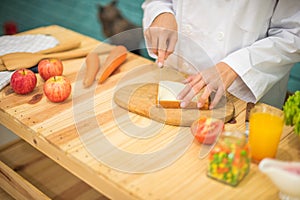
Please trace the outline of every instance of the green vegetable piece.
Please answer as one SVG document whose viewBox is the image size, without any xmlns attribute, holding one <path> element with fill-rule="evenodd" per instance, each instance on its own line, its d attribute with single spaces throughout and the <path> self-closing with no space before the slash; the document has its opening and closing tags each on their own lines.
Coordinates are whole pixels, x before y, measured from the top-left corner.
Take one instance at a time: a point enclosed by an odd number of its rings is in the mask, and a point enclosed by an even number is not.
<svg viewBox="0 0 300 200">
<path fill-rule="evenodd" d="M 290 96 L 285 103 L 283 107 L 284 116 L 285 120 L 285 124 L 288 125 L 294 126 L 294 130 L 296 134 L 300 135 L 300 91 L 296 91 L 294 95 Z"/>
<path fill-rule="evenodd" d="M 247 151 L 243 149 L 241 152 L 241 156 L 246 156 L 247 155 Z"/>
</svg>

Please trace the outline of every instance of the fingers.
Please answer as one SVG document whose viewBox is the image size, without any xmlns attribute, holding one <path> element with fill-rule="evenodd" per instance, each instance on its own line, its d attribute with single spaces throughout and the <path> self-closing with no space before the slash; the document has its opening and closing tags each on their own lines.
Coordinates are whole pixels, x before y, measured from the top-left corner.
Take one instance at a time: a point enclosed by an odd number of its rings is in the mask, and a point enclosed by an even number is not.
<svg viewBox="0 0 300 200">
<path fill-rule="evenodd" d="M 224 91 L 222 88 L 218 88 L 218 89 L 213 100 L 210 104 L 209 109 L 212 109 L 217 105 L 224 94 L 223 90 Z"/>
<path fill-rule="evenodd" d="M 158 55 L 157 62 L 159 67 L 162 67 L 164 65 L 164 61 L 166 58 L 166 53 L 167 45 L 166 40 L 168 39 L 164 38 L 167 36 L 162 35 L 159 39 L 158 37 L 158 42 L 157 47 L 158 45 L 157 53 L 158 51 L 157 57 Z"/>
<path fill-rule="evenodd" d="M 201 74 L 200 73 L 192 76 L 191 76 L 187 79 L 186 80 L 187 83 L 193 87 L 200 87 L 198 86 L 202 87 L 200 88 L 201 90 L 203 86 L 202 85 L 206 83 L 204 81 Z M 202 82 L 201 85 L 197 85 L 201 82 Z"/>
<path fill-rule="evenodd" d="M 212 91 L 210 87 L 206 86 L 208 87 L 205 87 L 203 94 L 199 97 L 197 105 L 198 109 L 199 108 L 203 107 L 205 104 L 205 103 L 209 97 Z"/>
<path fill-rule="evenodd" d="M 159 37 L 157 36 L 156 31 L 153 30 L 153 28 L 148 28 L 145 32 L 144 34 L 145 36 L 146 41 L 149 51 L 153 53 L 153 54 L 157 56 L 158 54 L 158 46 L 159 40 L 158 42 Z"/>
<path fill-rule="evenodd" d="M 166 51 L 166 58 L 174 52 L 177 41 L 178 37 L 177 39 L 177 34 L 175 33 L 171 33 L 171 37 L 169 37 L 168 43 Z"/>
<path fill-rule="evenodd" d="M 184 80 L 184 82 L 186 86 L 179 94 L 177 98 L 181 100 L 182 100 L 180 105 L 182 108 L 186 107 L 199 92 L 205 87 L 203 93 L 199 96 L 197 106 L 199 108 L 203 107 L 209 98 L 209 97 L 213 91 L 216 91 L 214 98 L 209 107 L 209 109 L 212 109 L 218 104 L 224 93 L 224 88 L 219 85 L 219 87 L 214 87 L 215 81 L 211 81 L 211 82 L 207 84 L 203 78 L 203 77 L 199 72 L 199 74 L 191 76 Z"/>
<path fill-rule="evenodd" d="M 158 45 L 157 54 L 158 58 L 157 59 L 159 66 L 163 66 L 164 62 L 168 57 L 170 55 L 174 52 L 177 40 L 177 34 L 173 33 L 168 30 L 164 30 L 160 35 L 159 37 L 157 47 Z"/>
<path fill-rule="evenodd" d="M 184 108 L 189 104 L 196 94 L 192 87 L 190 85 L 186 85 L 186 86 L 181 93 L 183 93 L 178 95 L 181 96 L 179 95 L 183 96 L 182 100 L 180 104 L 180 107 L 183 108 Z"/>
<path fill-rule="evenodd" d="M 175 48 L 178 36 L 177 37 L 177 32 L 163 28 L 154 27 L 150 27 L 144 33 L 148 48 L 149 48 L 150 52 L 157 56 L 157 62 L 159 66 L 162 66 L 167 57 L 173 53 Z"/>
<path fill-rule="evenodd" d="M 193 77 L 194 76 L 190 76 L 188 77 L 182 81 L 184 82 L 182 83 L 186 84 L 192 81 Z"/>
<path fill-rule="evenodd" d="M 198 80 L 200 79 L 195 76 L 190 76 L 182 82 L 185 84 L 187 84 L 185 88 L 180 92 L 177 98 L 181 100 L 184 100 L 185 98 L 188 94 L 197 81 Z"/>
<path fill-rule="evenodd" d="M 199 75 L 191 76 L 186 79 L 187 83 L 186 87 L 179 93 L 178 98 L 178 99 L 182 100 L 180 106 L 183 108 L 187 106 L 192 100 L 195 96 L 195 95 L 199 93 L 205 85 L 205 83 L 203 79 L 202 78 L 201 74 L 197 74 Z"/>
</svg>

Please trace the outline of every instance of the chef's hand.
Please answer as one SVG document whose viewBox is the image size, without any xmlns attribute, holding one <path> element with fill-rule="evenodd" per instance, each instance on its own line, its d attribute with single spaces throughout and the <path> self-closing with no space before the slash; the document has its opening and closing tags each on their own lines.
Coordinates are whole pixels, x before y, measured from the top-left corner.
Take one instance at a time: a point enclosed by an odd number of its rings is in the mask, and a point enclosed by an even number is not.
<svg viewBox="0 0 300 200">
<path fill-rule="evenodd" d="M 215 96 L 210 105 L 208 109 L 213 109 L 217 105 L 221 98 L 225 93 L 226 90 L 238 76 L 234 70 L 230 66 L 225 63 L 221 62 L 215 66 L 202 71 L 197 74 L 189 76 L 184 82 L 186 86 L 180 93 L 178 97 L 182 101 L 180 106 L 184 108 L 184 107 L 188 105 L 195 95 L 196 95 L 205 87 L 204 91 L 200 97 L 197 105 L 200 109 L 209 97 L 212 92 L 216 92 Z"/>
<path fill-rule="evenodd" d="M 146 40 L 151 52 L 157 56 L 157 62 L 159 67 L 163 67 L 164 61 L 174 51 L 178 36 L 177 35 L 177 23 L 174 15 L 170 13 L 162 13 L 156 17 L 150 26 L 145 32 L 145 36 Z"/>
</svg>

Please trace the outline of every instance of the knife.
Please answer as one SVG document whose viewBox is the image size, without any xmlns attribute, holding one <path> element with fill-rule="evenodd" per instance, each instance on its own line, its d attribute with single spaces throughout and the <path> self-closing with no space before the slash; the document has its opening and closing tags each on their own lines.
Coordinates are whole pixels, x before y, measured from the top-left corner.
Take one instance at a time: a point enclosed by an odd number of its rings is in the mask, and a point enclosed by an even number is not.
<svg viewBox="0 0 300 200">
<path fill-rule="evenodd" d="M 159 74 L 158 85 L 161 83 L 159 82 L 163 80 L 163 74 L 164 66 L 162 65 L 161 67 L 157 62 L 157 66 L 159 67 Z M 157 105 L 160 106 L 160 98 L 158 94 L 158 100 Z"/>
<path fill-rule="evenodd" d="M 162 76 L 164 65 L 160 63 L 159 64 L 157 60 L 156 62 L 159 69 L 159 81 L 161 81 L 163 77 L 162 78 L 163 74 Z"/>
<path fill-rule="evenodd" d="M 248 102 L 246 106 L 245 122 L 245 128 L 246 126 L 245 133 L 248 138 L 249 132 L 249 126 L 250 112 L 252 108 L 253 108 L 255 104 L 250 102 Z"/>
</svg>

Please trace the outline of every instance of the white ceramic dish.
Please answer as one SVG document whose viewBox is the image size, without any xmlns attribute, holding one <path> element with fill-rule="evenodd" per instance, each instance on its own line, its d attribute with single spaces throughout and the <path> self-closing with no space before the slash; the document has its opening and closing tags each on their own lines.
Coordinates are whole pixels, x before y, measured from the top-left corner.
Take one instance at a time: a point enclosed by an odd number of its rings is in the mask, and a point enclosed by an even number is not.
<svg viewBox="0 0 300 200">
<path fill-rule="evenodd" d="M 269 177 L 278 188 L 280 191 L 280 199 L 287 200 L 300 200 L 300 162 L 289 162 L 266 158 L 261 161 L 259 165 L 259 169 L 264 173 L 269 176 Z"/>
</svg>

